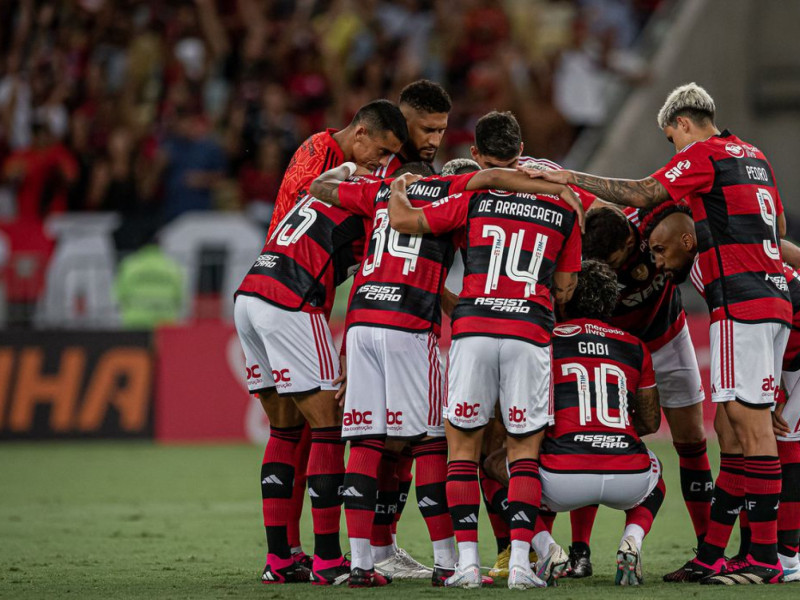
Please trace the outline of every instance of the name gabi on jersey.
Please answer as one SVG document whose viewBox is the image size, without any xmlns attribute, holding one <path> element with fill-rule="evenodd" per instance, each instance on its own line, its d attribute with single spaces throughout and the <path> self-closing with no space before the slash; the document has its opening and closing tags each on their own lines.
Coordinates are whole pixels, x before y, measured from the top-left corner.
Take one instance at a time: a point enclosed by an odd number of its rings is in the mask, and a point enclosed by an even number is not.
<svg viewBox="0 0 800 600">
<path fill-rule="evenodd" d="M 365 284 L 358 289 L 357 294 L 364 294 L 364 296 L 367 300 L 380 301 L 399 302 L 402 297 L 399 286 L 394 286 L 370 284 Z"/>
<path fill-rule="evenodd" d="M 514 201 L 498 200 L 490 198 L 481 201 L 478 206 L 478 212 L 494 214 L 502 214 L 539 220 L 560 227 L 563 220 L 563 214 L 559 211 L 553 210 L 540 205 L 523 203 Z M 516 194 L 517 197 L 536 199 L 536 196 L 525 194 Z"/>
<path fill-rule="evenodd" d="M 474 299 L 475 305 L 479 305 L 488 307 L 493 311 L 525 314 L 530 312 L 530 306 L 526 306 L 526 301 L 521 299 L 494 298 L 488 297 L 480 297 Z"/>
<path fill-rule="evenodd" d="M 590 443 L 592 448 L 618 448 L 623 449 L 629 447 L 629 442 L 624 441 L 626 436 L 622 435 L 590 434 L 574 434 L 574 441 L 577 442 Z"/>
<path fill-rule="evenodd" d="M 264 268 L 274 268 L 276 265 L 279 258 L 277 255 L 269 254 L 262 254 L 257 258 L 254 266 Z"/>
</svg>

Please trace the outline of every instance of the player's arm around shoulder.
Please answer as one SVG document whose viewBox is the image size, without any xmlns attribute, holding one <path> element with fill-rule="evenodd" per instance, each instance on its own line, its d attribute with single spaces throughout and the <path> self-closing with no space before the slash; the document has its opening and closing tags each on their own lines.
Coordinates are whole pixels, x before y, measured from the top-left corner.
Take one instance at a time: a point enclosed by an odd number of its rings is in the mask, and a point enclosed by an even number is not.
<svg viewBox="0 0 800 600">
<path fill-rule="evenodd" d="M 338 191 L 340 185 L 357 171 L 357 166 L 352 162 L 346 162 L 339 166 L 324 172 L 312 181 L 309 191 L 312 196 L 328 204 L 336 206 L 341 206 Z"/>
<path fill-rule="evenodd" d="M 659 395 L 657 386 L 640 389 L 635 394 L 632 418 L 632 422 L 637 435 L 642 436 L 654 433 L 659 429 L 661 422 L 661 412 L 659 400 Z"/>
<path fill-rule="evenodd" d="M 390 227 L 400 233 L 411 234 L 421 234 L 430 233 L 431 229 L 423 210 L 412 206 L 407 195 L 407 186 L 421 178 L 420 176 L 407 173 L 393 180 L 390 189 L 390 197 L 388 205 Z"/>
</svg>

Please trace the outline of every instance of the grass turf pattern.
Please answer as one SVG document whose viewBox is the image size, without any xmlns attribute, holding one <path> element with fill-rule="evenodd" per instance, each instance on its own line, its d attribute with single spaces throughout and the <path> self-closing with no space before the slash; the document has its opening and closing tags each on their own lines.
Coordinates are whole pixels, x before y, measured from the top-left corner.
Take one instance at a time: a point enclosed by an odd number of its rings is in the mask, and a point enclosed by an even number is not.
<svg viewBox="0 0 800 600">
<path fill-rule="evenodd" d="M 431 588 L 428 581 L 398 582 L 378 590 L 355 590 L 304 585 L 266 586 L 258 582 L 265 552 L 258 477 L 263 448 L 247 445 L 167 446 L 126 442 L 122 443 L 16 443 L 3 445 L 0 451 L 0 598 L 291 598 L 299 600 L 336 597 L 427 598 L 468 595 L 476 599 L 516 593 L 507 589 L 503 579 L 493 588 L 466 592 Z M 695 544 L 691 524 L 681 498 L 676 455 L 668 442 L 652 442 L 650 446 L 664 462 L 667 490 L 666 501 L 644 546 L 645 588 L 627 590 L 613 587 L 615 555 L 623 527 L 623 513 L 600 508 L 592 541 L 595 576 L 582 580 L 563 580 L 558 588 L 528 592 L 553 598 L 607 599 L 613 595 L 641 598 L 716 597 L 779 598 L 798 595 L 800 585 L 718 589 L 694 584 L 663 584 L 660 576 L 687 561 Z M 414 556 L 430 566 L 432 554 L 424 523 L 415 504 L 413 492 L 400 525 L 399 543 Z M 480 531 L 482 563 L 490 567 L 495 557 L 494 540 L 482 506 Z M 564 515 L 557 518 L 554 536 L 565 548 L 569 545 L 569 519 Z M 310 508 L 307 504 L 302 528 L 305 551 L 312 552 Z M 711 459 L 716 474 L 719 452 L 712 446 Z M 736 532 L 728 554 L 739 546 Z"/>
</svg>

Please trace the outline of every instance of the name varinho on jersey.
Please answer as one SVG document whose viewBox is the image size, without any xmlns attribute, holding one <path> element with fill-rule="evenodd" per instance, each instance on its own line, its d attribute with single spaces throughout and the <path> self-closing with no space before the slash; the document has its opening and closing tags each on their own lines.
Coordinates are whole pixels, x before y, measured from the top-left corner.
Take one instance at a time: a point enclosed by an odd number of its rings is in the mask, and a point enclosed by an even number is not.
<svg viewBox="0 0 800 600">
<path fill-rule="evenodd" d="M 508 215 L 528 218 L 543 221 L 554 225 L 560 227 L 563 220 L 563 215 L 561 212 L 538 205 L 506 200 L 498 200 L 490 198 L 481 200 L 477 210 L 482 213 L 487 213 Z"/>
</svg>

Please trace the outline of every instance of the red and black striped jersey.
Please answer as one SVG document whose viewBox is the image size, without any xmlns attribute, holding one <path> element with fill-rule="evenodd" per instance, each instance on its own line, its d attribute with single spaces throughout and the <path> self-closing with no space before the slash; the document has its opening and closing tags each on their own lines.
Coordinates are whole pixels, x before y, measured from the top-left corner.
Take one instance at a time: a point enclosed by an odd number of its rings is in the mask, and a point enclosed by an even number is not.
<svg viewBox="0 0 800 600">
<path fill-rule="evenodd" d="M 651 356 L 644 343 L 632 335 L 598 320 L 578 319 L 561 323 L 554 328 L 552 342 L 554 424 L 547 430 L 540 454 L 540 463 L 545 470 L 560 472 L 609 473 L 644 472 L 650 469 L 650 459 L 645 446 L 636 433 L 631 420 L 632 403 L 638 390 L 656 386 Z"/>
<path fill-rule="evenodd" d="M 792 304 L 793 316 L 792 325 L 783 359 L 782 370 L 787 371 L 795 371 L 800 370 L 800 275 L 790 266 L 784 263 L 784 272 L 786 277 Z"/>
<path fill-rule="evenodd" d="M 372 175 L 378 178 L 383 179 L 390 178 L 405 162 L 401 156 L 397 154 L 392 154 L 389 158 L 386 166 L 379 167 L 372 172 Z"/>
<path fill-rule="evenodd" d="M 792 308 L 782 264 L 777 232 L 777 219 L 783 209 L 771 166 L 762 152 L 725 131 L 704 141 L 690 144 L 652 176 L 664 186 L 674 200 L 688 199 L 692 210 L 697 234 L 699 269 L 703 276 L 706 300 L 713 322 L 726 318 L 745 323 L 764 322 L 777 322 L 789 325 L 792 320 Z"/>
<path fill-rule="evenodd" d="M 430 234 L 422 235 L 400 234 L 389 226 L 388 207 L 391 180 L 342 183 L 337 190 L 341 207 L 371 221 L 364 259 L 356 274 L 347 316 L 347 327 L 358 325 L 385 327 L 410 331 L 431 331 L 438 336 L 441 328 L 440 294 L 454 257 L 453 237 L 450 233 L 438 236 Z M 474 173 L 445 177 L 435 176 L 422 179 L 407 187 L 407 196 L 414 207 L 423 207 L 452 194 L 462 192 Z"/>
<path fill-rule="evenodd" d="M 308 195 L 290 210 L 277 226 L 235 294 L 252 295 L 288 310 L 323 314 L 329 318 L 335 295 L 335 287 L 347 278 L 358 263 L 363 252 L 365 228 L 363 219 L 340 208 L 331 206 Z"/>
<path fill-rule="evenodd" d="M 626 263 L 616 270 L 618 282 L 619 295 L 617 304 L 609 323 L 630 333 L 645 342 L 650 352 L 656 351 L 675 338 L 685 325 L 686 319 L 679 287 L 664 275 L 662 270 L 657 269 L 651 252 L 639 229 L 639 210 L 627 208 L 623 210 L 629 221 L 635 237 L 635 244 L 632 252 Z"/>
<path fill-rule="evenodd" d="M 300 199 L 306 196 L 311 182 L 322 173 L 340 165 L 344 160 L 343 151 L 333 137 L 337 130 L 333 129 L 328 129 L 311 136 L 305 140 L 293 155 L 285 172 L 279 189 L 268 233 L 268 237 L 272 235 L 277 225 Z"/>
<path fill-rule="evenodd" d="M 463 290 L 452 316 L 452 332 L 454 338 L 473 335 L 516 338 L 539 345 L 548 345 L 554 321 L 550 290 L 555 272 L 579 272 L 581 267 L 581 237 L 576 214 L 564 201 L 554 196 L 504 192 L 495 190 L 478 190 L 450 196 L 423 209 L 433 233 L 439 235 L 465 226 Z"/>
<path fill-rule="evenodd" d="M 517 163 L 520 167 L 543 170 L 563 170 L 563 167 L 557 163 L 543 158 L 536 158 L 528 156 L 520 156 Z M 580 200 L 585 211 L 587 211 L 597 198 L 595 195 L 576 186 L 570 185 L 569 187 L 574 191 Z"/>
</svg>

